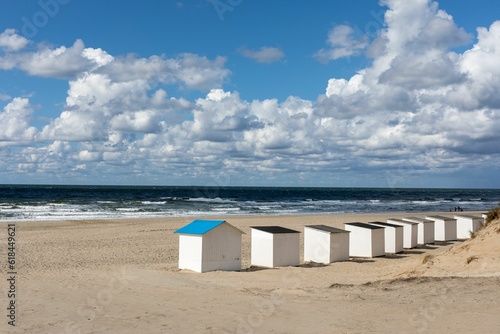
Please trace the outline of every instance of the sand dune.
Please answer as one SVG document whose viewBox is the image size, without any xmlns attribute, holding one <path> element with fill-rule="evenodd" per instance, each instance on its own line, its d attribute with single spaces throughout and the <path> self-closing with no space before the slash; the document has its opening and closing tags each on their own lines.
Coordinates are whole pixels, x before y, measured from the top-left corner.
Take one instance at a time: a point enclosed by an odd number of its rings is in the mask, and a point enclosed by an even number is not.
<svg viewBox="0 0 500 334">
<path fill-rule="evenodd" d="M 483 277 L 492 276 L 500 276 L 500 220 L 495 220 L 479 231 L 475 237 L 458 244 L 443 252 L 435 255 L 427 254 L 422 257 L 422 263 L 407 273 L 413 275 L 440 276 L 479 276 Z"/>
</svg>

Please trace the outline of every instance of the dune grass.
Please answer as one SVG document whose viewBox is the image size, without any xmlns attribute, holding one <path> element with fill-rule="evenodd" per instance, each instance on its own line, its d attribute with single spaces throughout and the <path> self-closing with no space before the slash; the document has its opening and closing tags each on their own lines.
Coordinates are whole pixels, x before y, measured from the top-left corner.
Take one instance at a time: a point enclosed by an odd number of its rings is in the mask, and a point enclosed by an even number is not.
<svg viewBox="0 0 500 334">
<path fill-rule="evenodd" d="M 500 218 L 500 204 L 499 202 L 499 206 L 491 210 L 487 213 L 486 222 L 486 224 L 488 224 L 493 221 L 499 218 Z"/>
<path fill-rule="evenodd" d="M 478 229 L 474 232 L 470 231 L 470 238 L 473 239 L 478 235 L 478 233 L 491 223 L 491 222 L 496 220 L 500 218 L 500 204 L 499 202 L 499 206 L 489 211 L 486 218 L 485 223 L 481 224 Z"/>
</svg>

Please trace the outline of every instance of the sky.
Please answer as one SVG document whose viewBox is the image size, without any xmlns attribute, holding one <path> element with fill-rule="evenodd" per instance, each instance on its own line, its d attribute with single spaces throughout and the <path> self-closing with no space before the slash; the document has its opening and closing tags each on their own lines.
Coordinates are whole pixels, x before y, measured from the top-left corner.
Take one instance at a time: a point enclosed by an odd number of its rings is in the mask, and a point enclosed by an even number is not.
<svg viewBox="0 0 500 334">
<path fill-rule="evenodd" d="M 224 0 L 148 1 L 88 0 L 3 0 L 0 4 L 0 183 L 30 184 L 196 185 L 201 186 L 259 186 L 500 188 L 500 3 L 495 0 L 460 1 L 398 0 L 327 0 L 305 1 Z"/>
</svg>

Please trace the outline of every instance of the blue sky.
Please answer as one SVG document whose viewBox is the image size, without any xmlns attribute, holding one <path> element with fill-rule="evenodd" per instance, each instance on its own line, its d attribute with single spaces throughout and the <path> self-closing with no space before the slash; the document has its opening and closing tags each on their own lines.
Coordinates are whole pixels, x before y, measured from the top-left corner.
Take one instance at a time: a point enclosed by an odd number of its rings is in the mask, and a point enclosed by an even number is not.
<svg viewBox="0 0 500 334">
<path fill-rule="evenodd" d="M 446 0 L 436 2 L 424 0 L 343 1 L 252 1 L 248 0 L 136 1 L 55 0 L 23 1 L 7 0 L 0 3 L 0 183 L 228 185 L 424 187 L 500 187 L 499 95 L 500 23 L 498 1 L 488 0 L 469 2 Z"/>
</svg>

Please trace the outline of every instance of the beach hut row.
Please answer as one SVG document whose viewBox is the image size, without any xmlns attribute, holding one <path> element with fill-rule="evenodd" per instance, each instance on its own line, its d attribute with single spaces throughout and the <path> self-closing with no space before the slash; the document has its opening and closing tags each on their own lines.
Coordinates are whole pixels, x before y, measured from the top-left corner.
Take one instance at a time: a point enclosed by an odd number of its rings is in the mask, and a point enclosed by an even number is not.
<svg viewBox="0 0 500 334">
<path fill-rule="evenodd" d="M 476 231 L 481 224 L 483 218 L 472 216 L 460 215 L 453 218 L 441 216 L 430 216 L 425 218 L 411 217 L 401 219 L 391 218 L 384 222 L 363 223 L 359 222 L 345 223 L 343 229 L 322 225 L 304 225 L 304 261 L 328 264 L 335 262 L 349 260 L 349 257 L 375 257 L 399 253 L 406 249 L 439 241 L 448 241 L 468 238 L 471 231 Z M 204 272 L 218 270 L 241 270 L 241 240 L 243 232 L 224 220 L 195 220 L 189 224 L 174 232 L 179 235 L 179 269 L 187 269 L 198 272 Z M 269 268 L 300 265 L 300 232 L 280 226 L 251 226 L 251 265 Z"/>
</svg>

